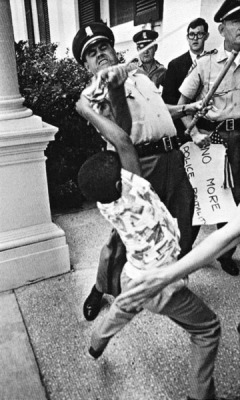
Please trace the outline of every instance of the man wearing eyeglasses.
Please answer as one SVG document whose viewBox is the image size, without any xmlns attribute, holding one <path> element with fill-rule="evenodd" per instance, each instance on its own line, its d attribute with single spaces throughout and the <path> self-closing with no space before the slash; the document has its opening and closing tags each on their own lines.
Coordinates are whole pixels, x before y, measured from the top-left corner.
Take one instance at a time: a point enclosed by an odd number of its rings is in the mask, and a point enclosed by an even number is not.
<svg viewBox="0 0 240 400">
<path fill-rule="evenodd" d="M 174 105 L 178 103 L 180 96 L 179 88 L 187 75 L 190 68 L 195 63 L 197 58 L 204 54 L 204 49 L 205 43 L 209 36 L 208 29 L 208 25 L 206 21 L 202 18 L 197 18 L 190 22 L 187 29 L 187 39 L 189 46 L 189 51 L 172 60 L 169 64 L 166 73 L 165 80 L 163 88 L 162 96 L 165 103 Z M 181 120 L 174 121 L 178 136 L 182 144 L 190 140 L 184 133 L 186 129 Z"/>
<path fill-rule="evenodd" d="M 154 45 L 142 53 L 139 57 L 139 61 L 137 65 L 138 67 L 138 72 L 142 72 L 146 74 L 154 83 L 157 88 L 163 86 L 165 77 L 166 69 L 163 64 L 159 63 L 155 58 L 155 54 L 158 47 L 156 43 Z M 156 31 L 148 30 L 142 30 L 133 36 L 133 40 L 137 46 L 138 52 L 158 38 L 158 34 Z"/>
<path fill-rule="evenodd" d="M 187 39 L 189 46 L 189 50 L 173 60 L 169 63 L 165 78 L 162 95 L 164 102 L 174 105 L 177 104 L 181 94 L 179 88 L 187 75 L 191 67 L 196 64 L 196 60 L 205 54 L 206 52 L 204 51 L 205 43 L 209 36 L 208 29 L 208 23 L 202 18 L 197 18 L 190 22 L 187 28 Z M 180 119 L 173 121 L 177 131 L 177 135 L 182 145 L 190 140 L 185 134 L 186 127 Z M 200 226 L 192 226 L 192 244 L 194 243 L 200 230 Z"/>
</svg>

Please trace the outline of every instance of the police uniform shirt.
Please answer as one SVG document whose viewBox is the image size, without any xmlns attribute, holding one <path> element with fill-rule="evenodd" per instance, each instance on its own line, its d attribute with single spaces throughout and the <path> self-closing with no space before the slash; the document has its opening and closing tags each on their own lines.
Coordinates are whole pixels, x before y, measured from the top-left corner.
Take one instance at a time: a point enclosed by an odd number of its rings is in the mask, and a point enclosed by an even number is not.
<svg viewBox="0 0 240 400">
<path fill-rule="evenodd" d="M 159 63 L 157 60 L 153 60 L 153 62 L 150 71 L 146 71 L 141 61 L 138 62 L 138 72 L 142 72 L 141 71 L 146 74 L 153 83 L 154 83 L 157 88 L 159 88 L 160 85 L 163 86 L 166 73 L 166 69 L 163 64 Z"/>
<path fill-rule="evenodd" d="M 151 141 L 157 141 L 165 136 L 176 136 L 176 129 L 173 123 L 173 121 L 167 107 L 163 101 L 160 92 L 149 78 L 143 74 L 134 71 L 129 73 L 129 77 L 125 83 L 125 88 L 126 96 L 132 119 L 131 139 L 134 144 L 138 144 Z"/>
<path fill-rule="evenodd" d="M 182 84 L 179 90 L 182 94 L 191 100 L 196 97 L 198 100 L 204 98 L 222 70 L 228 58 L 227 52 L 225 50 L 223 44 L 217 51 L 208 53 L 198 60 L 197 64 L 193 68 Z M 220 121 L 232 118 L 236 119 L 240 118 L 240 66 L 234 62 L 219 86 L 213 97 L 213 109 L 209 110 L 205 118 L 215 121 Z"/>
<path fill-rule="evenodd" d="M 199 58 L 203 56 L 205 53 L 205 51 L 203 51 L 200 55 L 196 54 L 195 54 L 190 50 L 189 49 L 190 56 L 192 60 L 192 63 L 195 64 Z"/>
</svg>

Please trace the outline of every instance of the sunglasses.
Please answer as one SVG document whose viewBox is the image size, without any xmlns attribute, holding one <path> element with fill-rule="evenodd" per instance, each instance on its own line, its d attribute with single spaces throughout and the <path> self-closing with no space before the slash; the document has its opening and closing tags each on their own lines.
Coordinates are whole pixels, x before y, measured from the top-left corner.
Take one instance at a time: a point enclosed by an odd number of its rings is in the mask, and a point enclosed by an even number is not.
<svg viewBox="0 0 240 400">
<path fill-rule="evenodd" d="M 137 50 L 140 50 L 147 46 L 148 46 L 151 41 L 147 41 L 149 42 L 142 43 L 138 43 L 137 46 Z"/>
<path fill-rule="evenodd" d="M 198 39 L 202 39 L 206 34 L 205 32 L 201 32 L 193 33 L 195 32 L 191 32 L 187 34 L 188 39 L 192 40 L 196 38 Z"/>
</svg>

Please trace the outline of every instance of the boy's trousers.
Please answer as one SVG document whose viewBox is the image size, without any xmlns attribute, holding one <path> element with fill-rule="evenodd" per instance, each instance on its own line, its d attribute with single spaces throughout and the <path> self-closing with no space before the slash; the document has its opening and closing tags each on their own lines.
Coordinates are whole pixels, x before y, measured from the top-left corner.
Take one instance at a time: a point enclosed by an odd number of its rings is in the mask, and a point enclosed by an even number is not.
<svg viewBox="0 0 240 400">
<path fill-rule="evenodd" d="M 215 395 L 215 390 L 213 377 L 214 365 L 220 338 L 220 323 L 215 313 L 209 309 L 205 303 L 186 287 L 184 287 L 173 294 L 165 305 L 159 309 L 161 294 L 156 296 L 145 304 L 143 308 L 155 313 L 167 316 L 190 334 L 191 344 L 191 354 L 189 378 L 190 382 L 190 391 L 189 396 L 200 400 L 213 399 Z M 94 329 L 91 340 L 91 345 L 96 351 L 100 351 L 104 349 L 111 338 L 127 324 L 139 312 L 126 312 L 122 310 L 116 305 L 115 300 L 109 311 L 103 319 Z M 124 269 L 121 277 L 122 291 L 126 291 L 131 280 L 126 276 Z"/>
</svg>

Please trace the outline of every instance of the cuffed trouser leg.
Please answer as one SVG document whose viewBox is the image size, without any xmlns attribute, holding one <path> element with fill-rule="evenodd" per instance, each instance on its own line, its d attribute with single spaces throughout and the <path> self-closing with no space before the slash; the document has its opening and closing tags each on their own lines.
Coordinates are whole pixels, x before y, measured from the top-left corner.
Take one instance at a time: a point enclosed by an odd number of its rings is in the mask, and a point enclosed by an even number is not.
<svg viewBox="0 0 240 400">
<path fill-rule="evenodd" d="M 124 327 L 127 323 L 131 321 L 133 317 L 138 313 L 136 312 L 132 313 L 126 312 L 117 307 L 114 302 L 111 307 L 109 311 L 102 321 L 96 326 L 92 334 L 91 341 L 91 347 L 96 351 L 103 351 L 112 337 Z"/>
<path fill-rule="evenodd" d="M 209 309 L 206 304 L 187 288 L 184 288 L 174 294 L 160 314 L 166 315 L 188 332 L 189 332 L 191 340 L 191 357 L 189 377 L 190 379 L 190 391 L 189 396 L 195 399 L 205 400 L 214 398 L 215 394 L 214 382 L 213 378 L 214 366 L 220 338 L 220 323 L 215 313 Z"/>
<path fill-rule="evenodd" d="M 139 312 L 135 311 L 131 312 L 126 312 L 115 305 L 116 301 L 114 301 L 105 317 L 94 327 L 91 338 L 91 347 L 96 351 L 103 351 L 112 337 L 124 327 L 127 323 L 131 321 L 134 316 Z M 131 280 L 126 274 L 124 269 L 121 278 L 121 284 L 123 293 L 128 289 L 128 284 Z"/>
</svg>

